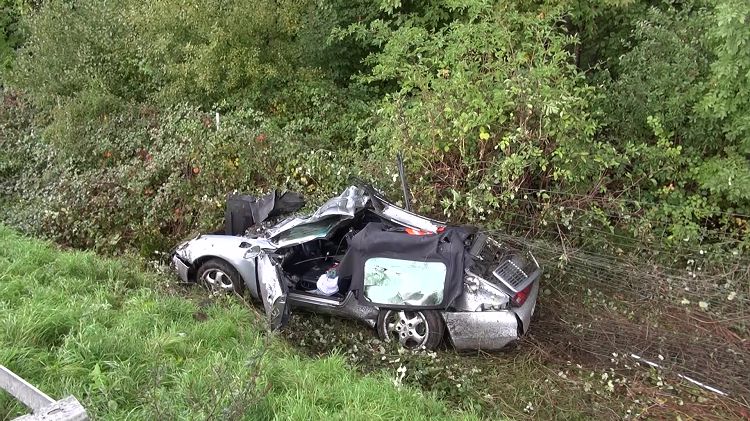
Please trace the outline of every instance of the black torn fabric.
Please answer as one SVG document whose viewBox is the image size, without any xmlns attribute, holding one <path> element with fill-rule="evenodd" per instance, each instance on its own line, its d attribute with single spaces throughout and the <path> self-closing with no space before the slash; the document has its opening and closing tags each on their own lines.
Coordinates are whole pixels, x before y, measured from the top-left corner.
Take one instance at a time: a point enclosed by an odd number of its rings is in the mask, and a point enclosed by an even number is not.
<svg viewBox="0 0 750 421">
<path fill-rule="evenodd" d="M 280 193 L 275 190 L 261 197 L 238 194 L 231 194 L 227 196 L 227 203 L 225 213 L 225 228 L 224 233 L 227 235 L 243 235 L 247 229 L 270 218 L 297 211 L 302 208 L 305 204 L 304 198 L 301 194 L 293 192 L 288 192 Z"/>
</svg>

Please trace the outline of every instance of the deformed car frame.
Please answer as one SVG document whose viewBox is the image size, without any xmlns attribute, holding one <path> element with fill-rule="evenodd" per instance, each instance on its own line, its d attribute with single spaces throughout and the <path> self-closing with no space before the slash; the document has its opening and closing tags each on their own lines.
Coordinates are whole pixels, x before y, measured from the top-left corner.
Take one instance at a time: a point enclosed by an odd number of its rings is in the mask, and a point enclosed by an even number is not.
<svg viewBox="0 0 750 421">
<path fill-rule="evenodd" d="M 376 329 L 383 341 L 395 340 L 407 348 L 433 348 L 440 344 L 446 331 L 453 346 L 458 349 L 500 349 L 527 332 L 536 303 L 542 269 L 531 253 L 519 251 L 500 243 L 473 227 L 451 225 L 421 216 L 396 206 L 369 185 L 353 185 L 325 203 L 309 217 L 291 217 L 267 228 L 256 222 L 254 233 L 200 235 L 179 245 L 171 256 L 171 265 L 183 282 L 201 282 L 215 289 L 245 293 L 262 303 L 272 329 L 287 324 L 290 308 L 299 308 L 359 320 Z M 317 288 L 316 280 L 335 269 L 338 292 L 327 296 Z"/>
</svg>

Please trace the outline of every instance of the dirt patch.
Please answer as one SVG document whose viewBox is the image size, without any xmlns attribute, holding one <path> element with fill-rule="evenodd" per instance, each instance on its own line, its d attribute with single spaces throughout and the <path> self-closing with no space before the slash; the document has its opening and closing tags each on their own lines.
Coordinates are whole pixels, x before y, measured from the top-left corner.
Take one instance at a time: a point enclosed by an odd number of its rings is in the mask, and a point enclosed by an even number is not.
<svg viewBox="0 0 750 421">
<path fill-rule="evenodd" d="M 733 320 L 720 320 L 703 313 L 657 301 L 630 302 L 615 298 L 616 294 L 569 288 L 565 292 L 554 291 L 541 299 L 539 315 L 533 326 L 535 340 L 540 348 L 548 350 L 553 356 L 593 365 L 609 362 L 612 353 L 629 356 L 633 354 L 654 362 L 663 367 L 674 375 L 681 374 L 720 389 L 746 405 L 750 396 L 750 380 L 742 368 L 750 358 L 750 342 L 733 331 Z M 573 300 L 569 297 L 583 297 L 583 300 Z"/>
</svg>

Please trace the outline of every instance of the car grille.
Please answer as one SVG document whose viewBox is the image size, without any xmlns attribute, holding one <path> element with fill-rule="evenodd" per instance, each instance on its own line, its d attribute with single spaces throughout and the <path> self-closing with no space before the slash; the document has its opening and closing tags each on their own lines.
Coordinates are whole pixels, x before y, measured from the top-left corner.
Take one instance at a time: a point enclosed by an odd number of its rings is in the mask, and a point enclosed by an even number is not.
<svg viewBox="0 0 750 421">
<path fill-rule="evenodd" d="M 472 272 L 491 282 L 501 284 L 514 293 L 521 291 L 530 285 L 541 273 L 540 267 L 530 252 L 524 253 L 514 248 L 510 248 L 484 235 L 477 240 L 481 244 L 472 244 L 470 253 L 473 257 Z"/>
<path fill-rule="evenodd" d="M 515 263 L 511 260 L 506 260 L 499 265 L 493 272 L 494 276 L 515 292 L 519 291 L 526 287 L 529 276 Z"/>
</svg>

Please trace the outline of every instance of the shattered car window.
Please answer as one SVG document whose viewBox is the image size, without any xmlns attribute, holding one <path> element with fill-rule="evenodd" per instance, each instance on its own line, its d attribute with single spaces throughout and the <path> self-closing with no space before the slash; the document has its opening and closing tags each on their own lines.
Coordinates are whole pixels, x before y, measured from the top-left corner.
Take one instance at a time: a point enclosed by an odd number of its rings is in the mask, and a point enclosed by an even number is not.
<svg viewBox="0 0 750 421">
<path fill-rule="evenodd" d="M 298 217 L 288 218 L 266 232 L 266 237 L 270 239 L 278 238 L 276 246 L 279 247 L 323 237 L 340 221 L 354 217 L 357 211 L 364 208 L 369 200 L 364 191 L 352 185 L 339 195 L 325 202 L 311 217 Z"/>
<path fill-rule="evenodd" d="M 311 239 L 325 237 L 341 220 L 338 216 L 334 216 L 314 222 L 296 226 L 283 233 L 279 237 L 278 242 L 282 243 L 304 239 Z"/>
<path fill-rule="evenodd" d="M 377 304 L 404 305 L 436 305 L 443 301 L 443 292 L 447 269 L 444 263 L 438 262 L 413 261 L 378 257 L 369 259 L 365 262 L 364 275 L 364 295 L 370 301 Z"/>
</svg>

